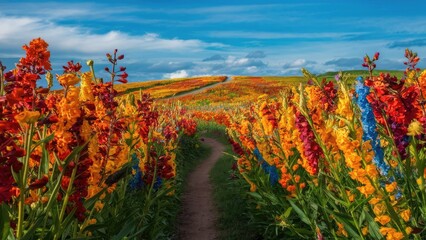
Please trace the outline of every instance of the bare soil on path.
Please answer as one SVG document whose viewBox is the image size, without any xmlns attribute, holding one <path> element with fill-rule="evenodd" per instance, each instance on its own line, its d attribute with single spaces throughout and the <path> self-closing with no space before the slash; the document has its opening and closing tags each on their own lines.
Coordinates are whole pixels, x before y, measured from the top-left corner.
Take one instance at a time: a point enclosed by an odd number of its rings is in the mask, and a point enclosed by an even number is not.
<svg viewBox="0 0 426 240">
<path fill-rule="evenodd" d="M 207 159 L 203 160 L 189 176 L 186 185 L 182 198 L 183 208 L 178 220 L 178 237 L 182 240 L 211 240 L 215 239 L 219 236 L 217 226 L 216 228 L 217 210 L 214 204 L 213 195 L 213 188 L 209 178 L 209 173 L 217 161 L 222 155 L 225 149 L 225 148 L 222 144 L 215 140 L 210 138 L 205 138 L 204 143 L 212 148 L 212 153 Z"/>
</svg>

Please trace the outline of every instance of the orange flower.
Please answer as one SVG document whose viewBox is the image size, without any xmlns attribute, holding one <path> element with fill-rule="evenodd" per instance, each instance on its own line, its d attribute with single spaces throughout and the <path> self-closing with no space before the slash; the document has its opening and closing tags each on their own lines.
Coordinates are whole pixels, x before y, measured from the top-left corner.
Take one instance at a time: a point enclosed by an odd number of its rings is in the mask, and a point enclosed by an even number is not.
<svg viewBox="0 0 426 240">
<path fill-rule="evenodd" d="M 397 183 L 395 182 L 394 182 L 390 184 L 386 184 L 385 188 L 388 193 L 390 193 L 394 192 L 397 187 Z"/>
<path fill-rule="evenodd" d="M 400 213 L 401 218 L 406 222 L 408 222 L 411 216 L 411 211 L 412 210 L 408 209 L 403 211 Z"/>
<path fill-rule="evenodd" d="M 72 86 L 78 83 L 81 80 L 75 75 L 77 74 L 71 73 L 67 73 L 65 74 L 56 76 L 60 84 L 65 87 L 68 86 Z"/>
<path fill-rule="evenodd" d="M 28 124 L 32 124 L 36 122 L 40 116 L 40 112 L 36 111 L 28 111 L 26 110 L 22 112 L 15 116 L 15 120 L 19 122 L 21 124 L 25 123 Z"/>
<path fill-rule="evenodd" d="M 368 233 L 368 226 L 366 226 L 362 228 L 362 233 L 365 237 Z"/>
<path fill-rule="evenodd" d="M 20 60 L 21 63 L 26 64 L 32 65 L 34 63 L 39 66 L 44 68 L 46 70 L 51 70 L 50 55 L 50 51 L 47 50 L 48 44 L 43 39 L 39 38 L 35 39 L 33 39 L 29 44 L 29 46 L 25 45 L 24 44 L 23 48 L 26 52 L 27 57 Z"/>
<path fill-rule="evenodd" d="M 377 216 L 375 219 L 375 221 L 379 222 L 381 225 L 385 225 L 390 222 L 391 218 L 389 216 L 385 215 L 380 215 L 382 216 Z"/>
</svg>

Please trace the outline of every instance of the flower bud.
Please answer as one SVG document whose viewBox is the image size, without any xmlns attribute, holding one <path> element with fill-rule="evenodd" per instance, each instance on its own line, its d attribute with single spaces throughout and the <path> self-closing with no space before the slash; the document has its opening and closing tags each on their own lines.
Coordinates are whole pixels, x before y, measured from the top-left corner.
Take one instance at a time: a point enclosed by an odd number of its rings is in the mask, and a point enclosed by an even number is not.
<svg viewBox="0 0 426 240">
<path fill-rule="evenodd" d="M 90 67 L 92 67 L 94 63 L 94 61 L 90 59 L 85 63 Z"/>
<path fill-rule="evenodd" d="M 48 72 L 47 72 L 45 77 L 48 84 L 48 88 L 51 88 L 53 85 L 53 76 L 49 70 Z"/>
<path fill-rule="evenodd" d="M 380 53 L 378 52 L 376 52 L 373 58 L 373 60 L 378 60 L 379 58 Z"/>
<path fill-rule="evenodd" d="M 124 55 L 119 55 L 117 59 L 120 60 L 124 59 Z"/>
</svg>

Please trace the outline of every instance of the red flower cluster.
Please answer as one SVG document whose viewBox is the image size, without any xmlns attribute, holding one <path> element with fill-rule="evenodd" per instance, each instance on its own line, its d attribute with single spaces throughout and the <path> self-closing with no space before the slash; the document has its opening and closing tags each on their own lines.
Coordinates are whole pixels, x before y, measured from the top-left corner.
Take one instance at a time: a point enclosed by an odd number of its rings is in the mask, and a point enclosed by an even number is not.
<svg viewBox="0 0 426 240">
<path fill-rule="evenodd" d="M 300 134 L 300 139 L 303 144 L 303 153 L 302 153 L 307 161 L 308 167 L 307 171 L 312 175 L 317 175 L 319 168 L 319 159 L 324 156 L 323 152 L 321 148 L 315 140 L 314 134 L 308 122 L 304 116 L 298 111 L 296 111 L 296 126 Z"/>
<path fill-rule="evenodd" d="M 46 106 L 43 96 L 37 93 L 36 82 L 45 72 L 52 69 L 49 61 L 50 53 L 47 49 L 48 44 L 43 40 L 39 38 L 31 41 L 28 47 L 26 44 L 23 48 L 26 52 L 26 57 L 22 57 L 14 70 L 4 74 L 5 79 L 7 83 L 5 87 L 5 96 L 0 96 L 0 202 L 9 201 L 11 197 L 17 195 L 17 191 L 14 191 L 14 187 L 15 181 L 12 175 L 12 171 L 19 172 L 22 168 L 22 163 L 17 159 L 25 155 L 25 150 L 19 145 L 22 140 L 19 134 L 20 126 L 15 118 L 18 114 L 22 113 L 25 119 L 25 111 L 38 111 L 42 113 L 46 112 Z M 1 72 L 5 69 L 2 67 Z"/>
<path fill-rule="evenodd" d="M 174 168 L 171 164 L 171 156 L 167 155 L 164 155 L 158 156 L 157 153 L 154 148 L 151 148 L 149 155 L 149 158 L 147 162 L 144 166 L 144 172 L 143 179 L 146 184 L 149 185 L 153 184 L 155 169 L 156 167 L 157 169 L 156 174 L 156 179 L 170 179 L 175 176 Z"/>
<path fill-rule="evenodd" d="M 12 171 L 16 172 L 20 171 L 22 167 L 22 163 L 17 158 L 22 157 L 25 155 L 25 150 L 16 145 L 13 138 L 10 134 L 5 131 L 5 128 L 1 127 L 0 130 L 0 204 L 4 202 L 10 201 L 12 196 L 17 196 L 17 192 L 13 190 L 14 185 L 15 181 L 12 174 Z"/>
<path fill-rule="evenodd" d="M 323 80 L 321 89 L 323 94 L 321 96 L 321 103 L 323 107 L 324 105 L 324 110 L 328 112 L 334 112 L 337 106 L 336 107 L 337 90 L 335 86 L 333 81 L 329 81 L 327 84 L 324 78 Z"/>
<path fill-rule="evenodd" d="M 406 147 L 409 145 L 406 137 L 408 126 L 414 119 L 421 119 L 421 109 L 417 100 L 419 93 L 418 88 L 414 85 L 407 87 L 404 79 L 399 80 L 396 76 L 392 77 L 388 74 L 381 73 L 378 77 L 368 78 L 365 82 L 365 84 L 373 89 L 373 90 L 367 98 L 373 108 L 375 117 L 379 123 L 390 128 L 389 130 L 391 131 L 400 156 L 404 160 L 407 156 Z"/>
<path fill-rule="evenodd" d="M 244 156 L 245 154 L 245 153 L 243 149 L 238 143 L 234 141 L 230 138 L 229 137 L 229 141 L 232 146 L 234 152 L 236 153 L 240 156 Z"/>
<path fill-rule="evenodd" d="M 148 141 L 149 128 L 157 124 L 159 115 L 158 111 L 154 110 L 152 105 L 153 101 L 149 94 L 143 94 L 141 100 L 137 100 L 137 114 L 139 129 L 139 134 L 141 137 L 144 143 L 147 143 Z"/>
<path fill-rule="evenodd" d="M 192 119 L 188 119 L 184 118 L 185 119 L 182 119 L 177 122 L 177 126 L 181 129 L 182 129 L 185 135 L 191 136 L 195 134 L 197 130 L 197 125 L 196 121 Z"/>
</svg>

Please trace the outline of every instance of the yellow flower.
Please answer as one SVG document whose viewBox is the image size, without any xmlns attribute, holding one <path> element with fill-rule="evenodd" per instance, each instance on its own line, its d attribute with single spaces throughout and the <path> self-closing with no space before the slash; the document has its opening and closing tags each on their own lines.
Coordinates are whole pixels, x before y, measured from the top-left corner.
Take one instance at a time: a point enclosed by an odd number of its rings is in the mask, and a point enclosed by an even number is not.
<svg viewBox="0 0 426 240">
<path fill-rule="evenodd" d="M 62 75 L 57 75 L 57 78 L 59 82 L 62 86 L 71 86 L 77 84 L 80 80 L 76 75 L 76 74 L 71 73 L 67 73 Z"/>
<path fill-rule="evenodd" d="M 48 84 L 48 88 L 51 88 L 53 85 L 53 77 L 50 71 L 48 71 L 45 76 L 45 78 Z"/>
<path fill-rule="evenodd" d="M 372 205 L 374 205 L 381 201 L 381 199 L 376 197 L 374 197 L 368 202 Z"/>
<path fill-rule="evenodd" d="M 380 230 L 379 230 L 382 235 L 385 236 L 389 233 L 395 232 L 395 229 L 388 227 L 381 227 Z"/>
<path fill-rule="evenodd" d="M 40 116 L 40 112 L 36 111 L 28 111 L 26 110 L 18 114 L 14 117 L 16 121 L 21 124 L 25 123 L 27 124 L 31 124 L 36 122 Z"/>
<path fill-rule="evenodd" d="M 404 239 L 404 237 L 403 233 L 399 232 L 395 232 L 397 231 L 393 232 L 392 234 L 388 234 L 387 238 L 385 239 L 390 240 L 397 240 Z"/>
<path fill-rule="evenodd" d="M 347 232 L 344 228 L 343 224 L 338 222 L 337 223 L 338 227 L 338 231 L 336 232 L 338 236 L 343 236 L 348 237 L 348 233 Z"/>
<path fill-rule="evenodd" d="M 409 209 L 405 210 L 400 213 L 401 218 L 406 222 L 408 222 L 410 218 L 411 214 L 411 210 Z"/>
<path fill-rule="evenodd" d="M 375 206 L 374 204 L 373 210 L 374 214 L 378 216 L 379 215 L 380 215 L 386 211 L 386 206 L 383 204 L 376 204 Z"/>
<path fill-rule="evenodd" d="M 398 166 L 398 162 L 394 160 L 390 160 L 389 163 L 391 166 L 391 167 L 396 168 Z"/>
<path fill-rule="evenodd" d="M 362 228 L 362 233 L 365 237 L 368 233 L 368 226 L 366 226 Z"/>
<path fill-rule="evenodd" d="M 410 123 L 408 127 L 408 130 L 407 135 L 412 136 L 414 136 L 422 134 L 424 129 L 423 128 L 422 124 L 415 119 L 415 120 Z"/>
<path fill-rule="evenodd" d="M 97 223 L 97 220 L 93 218 L 94 219 L 91 219 L 87 221 L 88 225 L 91 225 Z"/>
<path fill-rule="evenodd" d="M 396 229 L 388 227 L 381 227 L 379 231 L 384 236 L 386 236 L 386 240 L 396 240 L 403 239 L 404 237 L 404 236 L 401 232 L 397 232 Z"/>
<path fill-rule="evenodd" d="M 378 174 L 378 172 L 376 167 L 374 167 L 376 166 L 372 164 L 368 164 L 366 167 L 367 175 L 371 177 L 379 175 Z"/>
<path fill-rule="evenodd" d="M 395 182 L 394 182 L 390 184 L 386 184 L 385 188 L 388 193 L 390 193 L 394 192 L 397 187 L 397 183 Z"/>
<path fill-rule="evenodd" d="M 391 218 L 389 216 L 385 215 L 382 215 L 377 217 L 376 216 L 375 221 L 376 221 L 380 223 L 381 225 L 385 225 L 390 222 Z"/>
<path fill-rule="evenodd" d="M 250 185 L 250 192 L 255 192 L 257 188 L 255 184 L 251 182 L 249 183 Z"/>
<path fill-rule="evenodd" d="M 346 190 L 346 194 L 348 195 L 348 198 L 350 202 L 353 202 L 355 198 L 355 195 L 353 194 L 348 190 Z"/>
<path fill-rule="evenodd" d="M 94 97 L 92 93 L 91 85 L 93 77 L 92 73 L 90 72 L 86 72 L 81 75 L 81 84 L 80 97 L 79 95 L 80 101 L 94 101 Z"/>
</svg>

